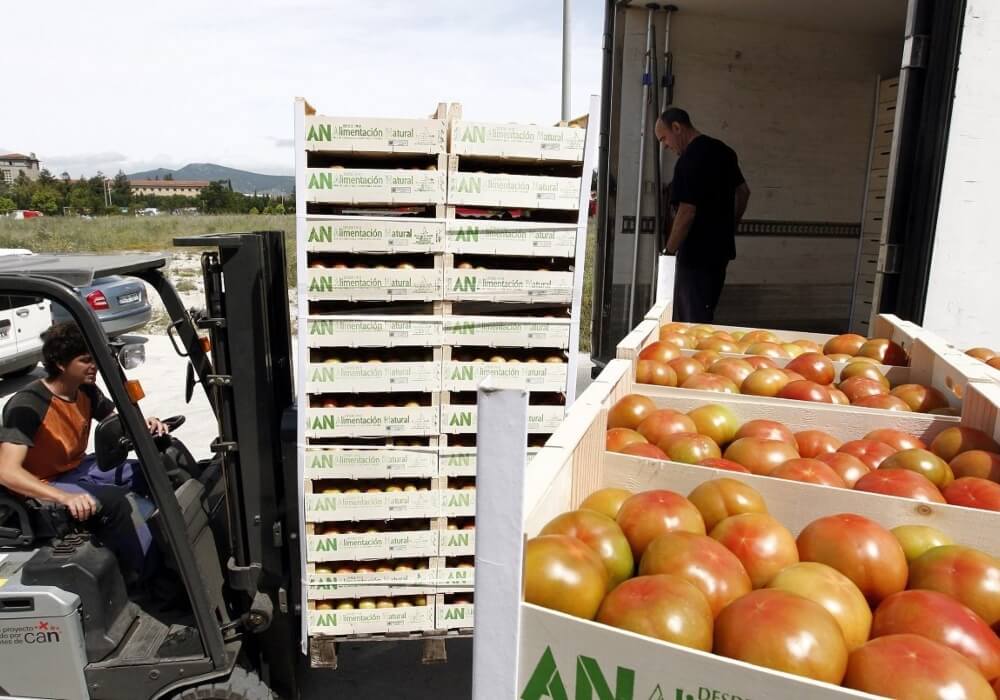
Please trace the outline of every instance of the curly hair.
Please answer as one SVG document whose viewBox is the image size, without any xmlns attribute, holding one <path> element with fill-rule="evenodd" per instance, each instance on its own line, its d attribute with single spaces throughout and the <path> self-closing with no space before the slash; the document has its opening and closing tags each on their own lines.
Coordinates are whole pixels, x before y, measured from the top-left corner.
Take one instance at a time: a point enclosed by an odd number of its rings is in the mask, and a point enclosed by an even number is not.
<svg viewBox="0 0 1000 700">
<path fill-rule="evenodd" d="M 66 366 L 76 357 L 92 354 L 79 327 L 73 322 L 62 322 L 54 325 L 40 335 L 43 342 L 42 350 L 44 367 L 50 379 L 59 376 L 63 371 L 58 365 Z"/>
</svg>

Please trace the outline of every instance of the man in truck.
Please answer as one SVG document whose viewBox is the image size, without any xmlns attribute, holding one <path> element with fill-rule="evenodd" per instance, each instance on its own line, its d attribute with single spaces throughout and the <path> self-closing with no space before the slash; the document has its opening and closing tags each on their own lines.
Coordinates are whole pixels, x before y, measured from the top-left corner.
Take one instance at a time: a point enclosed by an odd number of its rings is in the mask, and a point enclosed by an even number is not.
<svg viewBox="0 0 1000 700">
<path fill-rule="evenodd" d="M 721 141 L 701 133 L 694 127 L 687 112 L 678 108 L 669 108 L 658 118 L 654 129 L 658 142 L 678 156 L 674 171 L 670 202 L 675 211 L 666 246 L 666 254 L 677 256 L 675 272 L 673 321 L 693 323 L 711 323 L 724 285 L 728 263 L 735 258 L 735 232 L 747 207 L 750 191 L 741 171 L 735 151 Z"/>
<path fill-rule="evenodd" d="M 127 461 L 116 469 L 100 471 L 93 455 L 86 454 L 92 420 L 102 420 L 116 411 L 114 405 L 96 385 L 97 369 L 80 329 L 72 321 L 55 325 L 43 334 L 43 363 L 48 376 L 33 382 L 13 396 L 4 408 L 0 425 L 0 486 L 24 497 L 53 502 L 65 506 L 71 515 L 100 537 L 118 557 L 127 581 L 135 582 L 146 573 L 152 540 L 145 518 L 152 510 L 152 504 L 142 496 L 146 491 L 137 463 Z M 167 428 L 157 418 L 148 418 L 146 424 L 153 435 L 163 434 Z M 125 498 L 131 492 L 138 492 L 139 498 Z M 133 503 L 147 512 L 135 513 Z"/>
</svg>

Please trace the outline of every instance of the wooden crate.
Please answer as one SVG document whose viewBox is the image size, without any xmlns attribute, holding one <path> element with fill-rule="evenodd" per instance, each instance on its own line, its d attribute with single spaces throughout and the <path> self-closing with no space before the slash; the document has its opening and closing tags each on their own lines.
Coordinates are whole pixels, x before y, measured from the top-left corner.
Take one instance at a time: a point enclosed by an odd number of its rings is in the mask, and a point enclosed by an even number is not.
<svg viewBox="0 0 1000 700">
<path fill-rule="evenodd" d="M 506 160 L 582 162 L 584 157 L 586 130 L 567 126 L 556 126 L 552 127 L 529 124 L 508 124 L 468 121 L 461 119 L 461 107 L 453 104 L 450 115 L 449 152 L 458 155 L 497 158 Z"/>
<path fill-rule="evenodd" d="M 536 304 L 569 304 L 573 301 L 574 287 L 574 271 L 554 271 L 495 269 L 463 269 L 455 267 L 449 254 L 445 260 L 444 279 L 444 300 L 449 301 L 500 302 L 505 303 L 518 302 Z"/>
<path fill-rule="evenodd" d="M 525 388 L 531 391 L 556 392 L 565 392 L 568 380 L 568 364 L 560 352 L 559 362 L 537 361 L 531 362 L 519 361 L 515 363 L 483 360 L 473 361 L 455 359 L 455 348 L 445 346 L 441 376 L 442 390 L 452 392 L 476 391 L 479 385 L 488 377 L 493 377 L 496 386 L 503 388 Z"/>
<path fill-rule="evenodd" d="M 309 348 L 338 347 L 357 348 L 366 347 L 377 348 L 410 346 L 415 347 L 432 347 L 441 345 L 443 340 L 443 320 L 438 316 L 354 316 L 308 316 L 305 320 L 306 329 L 305 338 Z"/>
<path fill-rule="evenodd" d="M 578 232 L 576 224 L 561 224 L 480 219 L 455 219 L 446 221 L 445 252 L 464 254 L 554 257 L 574 257 Z"/>
<path fill-rule="evenodd" d="M 380 169 L 367 168 L 307 168 L 304 176 L 306 189 L 304 195 L 306 203 L 340 204 L 397 205 L 415 204 L 422 205 L 436 205 L 445 203 L 447 174 L 438 170 Z"/>
<path fill-rule="evenodd" d="M 569 346 L 571 319 L 539 318 L 515 316 L 510 317 L 494 316 L 448 316 L 443 319 L 443 344 L 452 346 L 546 348 L 567 349 Z"/>
<path fill-rule="evenodd" d="M 305 286 L 307 301 L 434 301 L 443 299 L 443 274 L 441 257 L 436 257 L 433 268 L 399 269 L 388 268 L 380 269 L 358 268 L 309 268 L 306 273 Z"/>
<path fill-rule="evenodd" d="M 311 215 L 306 217 L 304 235 L 304 249 L 309 252 L 405 253 L 442 253 L 445 248 L 445 221 L 437 219 L 335 216 Z"/>
</svg>

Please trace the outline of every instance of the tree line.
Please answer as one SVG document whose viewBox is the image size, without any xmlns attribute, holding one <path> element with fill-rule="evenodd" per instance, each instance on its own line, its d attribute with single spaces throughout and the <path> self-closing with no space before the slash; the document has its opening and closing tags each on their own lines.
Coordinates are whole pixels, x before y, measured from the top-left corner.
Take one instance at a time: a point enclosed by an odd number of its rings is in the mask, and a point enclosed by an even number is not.
<svg viewBox="0 0 1000 700">
<path fill-rule="evenodd" d="M 23 172 L 11 183 L 0 180 L 0 216 L 15 210 L 38 210 L 47 216 L 83 214 L 97 216 L 130 213 L 143 209 L 155 208 L 161 211 L 171 211 L 195 208 L 201 213 L 264 214 L 294 213 L 294 196 L 277 197 L 265 194 L 246 195 L 235 191 L 227 181 L 212 182 L 195 197 L 182 196 L 133 195 L 129 181 L 122 170 L 109 182 L 101 173 L 89 178 L 71 179 L 67 172 L 57 178 L 44 168 L 37 180 L 30 179 Z"/>
</svg>

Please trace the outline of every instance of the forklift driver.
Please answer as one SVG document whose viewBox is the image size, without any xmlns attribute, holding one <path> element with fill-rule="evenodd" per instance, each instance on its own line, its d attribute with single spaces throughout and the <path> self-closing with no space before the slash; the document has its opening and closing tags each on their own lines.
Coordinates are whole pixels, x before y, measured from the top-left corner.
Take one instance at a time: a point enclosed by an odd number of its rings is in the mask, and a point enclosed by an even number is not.
<svg viewBox="0 0 1000 700">
<path fill-rule="evenodd" d="M 65 506 L 74 519 L 80 521 L 106 544 L 117 556 L 127 582 L 135 583 L 146 574 L 146 558 L 153 539 L 144 519 L 153 509 L 141 471 L 135 462 L 127 461 L 115 469 L 100 471 L 95 456 L 86 454 L 92 420 L 101 420 L 114 413 L 114 405 L 95 384 L 97 369 L 80 329 L 72 321 L 55 325 L 43 334 L 43 362 L 47 376 L 32 383 L 14 395 L 4 408 L 0 430 L 0 485 L 24 497 L 53 502 Z M 167 428 L 156 418 L 147 418 L 147 425 L 152 435 L 163 435 Z M 133 499 L 141 512 L 136 513 L 127 495 L 131 491 L 140 497 Z"/>
</svg>

